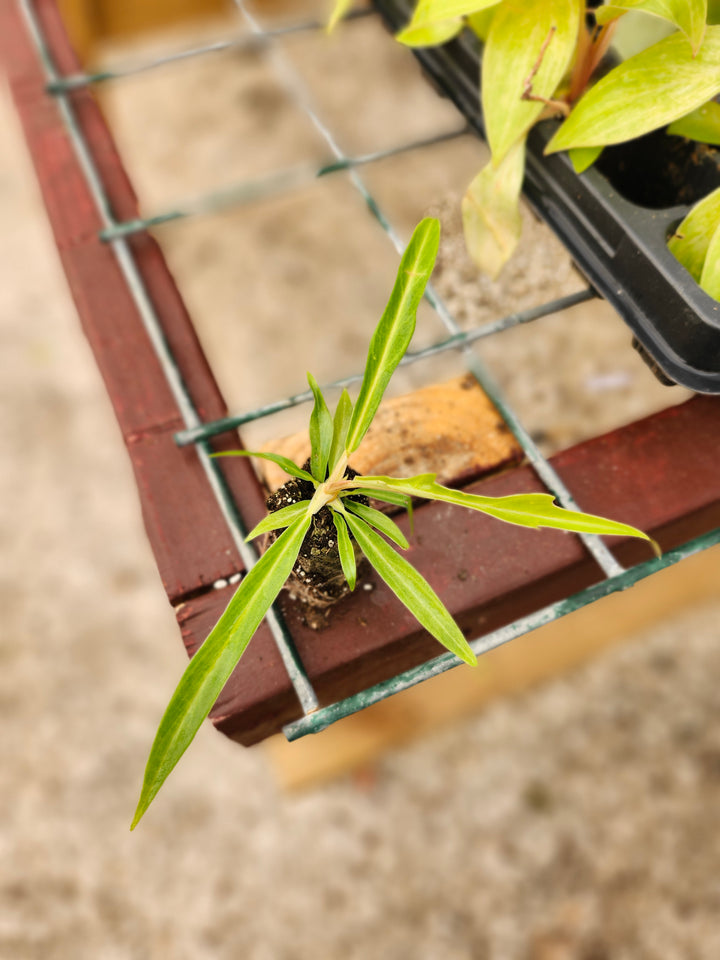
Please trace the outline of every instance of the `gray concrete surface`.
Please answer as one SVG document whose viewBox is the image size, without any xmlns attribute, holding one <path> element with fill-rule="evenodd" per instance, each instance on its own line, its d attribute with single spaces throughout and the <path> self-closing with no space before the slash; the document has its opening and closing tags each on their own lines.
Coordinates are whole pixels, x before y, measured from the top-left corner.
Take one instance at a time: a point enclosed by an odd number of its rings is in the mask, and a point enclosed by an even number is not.
<svg viewBox="0 0 720 960">
<path fill-rule="evenodd" d="M 262 751 L 237 748 L 206 725 L 136 833 L 127 830 L 155 725 L 184 664 L 184 654 L 144 537 L 133 481 L 107 399 L 68 297 L 13 112 L 3 91 L 0 101 L 0 395 L 2 399 L 0 493 L 0 719 L 0 960 L 385 960 L 715 960 L 720 954 L 720 737 L 717 680 L 720 670 L 720 601 L 693 610 L 569 677 L 492 707 L 480 717 L 380 759 L 373 773 L 293 797 L 279 792 Z M 550 447 L 611 424 L 663 403 L 615 320 L 592 311 L 558 319 L 512 348 L 494 347 L 500 377 L 523 403 Z M 162 235 L 170 260 L 208 323 L 230 324 L 231 357 L 221 371 L 238 405 L 246 402 L 234 357 L 263 354 L 257 331 L 234 332 L 245 281 L 221 280 L 243 252 L 228 216 Z M 521 262 L 498 287 L 483 287 L 481 304 L 456 256 L 441 273 L 452 292 L 464 284 L 464 315 L 495 307 L 515 288 L 516 302 L 559 284 L 578 283 L 533 235 Z M 378 284 L 346 287 L 330 272 L 328 294 L 316 273 L 306 285 L 296 280 L 305 263 L 289 242 L 283 248 L 284 286 L 337 308 L 349 291 L 368 325 L 393 265 L 377 247 Z M 274 262 L 278 233 L 268 232 L 266 248 L 247 252 L 250 266 Z M 254 308 L 279 312 L 277 286 L 260 284 Z M 565 353 L 572 362 L 548 385 L 547 358 Z M 443 184 L 437 208 L 451 211 L 459 186 Z M 321 245 L 326 230 L 318 223 L 297 233 Z M 364 338 L 353 318 L 346 336 L 351 353 Z M 282 357 L 281 379 L 296 361 L 304 377 L 304 358 Z M 359 239 L 347 259 L 352 264 L 365 249 Z M 207 324 L 203 334 L 210 346 L 220 338 Z M 213 243 L 212 256 L 198 256 L 201 243 Z M 401 226 L 416 216 L 414 200 Z M 537 374 L 519 374 L 527 361 Z"/>
</svg>

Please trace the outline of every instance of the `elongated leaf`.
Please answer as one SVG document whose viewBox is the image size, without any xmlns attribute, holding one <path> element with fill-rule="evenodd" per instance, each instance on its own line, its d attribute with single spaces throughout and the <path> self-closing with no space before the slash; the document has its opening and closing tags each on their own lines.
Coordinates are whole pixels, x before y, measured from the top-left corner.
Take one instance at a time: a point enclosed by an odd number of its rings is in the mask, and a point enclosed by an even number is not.
<svg viewBox="0 0 720 960">
<path fill-rule="evenodd" d="M 313 376 L 308 373 L 308 381 L 314 396 L 314 406 L 310 417 L 309 432 L 311 444 L 311 472 L 318 482 L 323 483 L 326 478 L 327 467 L 333 436 L 333 421 L 319 386 Z"/>
<path fill-rule="evenodd" d="M 700 280 L 700 285 L 709 295 L 717 300 L 720 300 L 720 224 L 716 229 L 709 244 Z"/>
<path fill-rule="evenodd" d="M 210 454 L 211 458 L 230 457 L 255 457 L 267 460 L 276 464 L 282 468 L 286 473 L 297 478 L 306 480 L 316 485 L 316 482 L 313 476 L 299 467 L 292 461 L 282 455 L 270 453 L 254 451 L 238 451 L 219 452 Z"/>
<path fill-rule="evenodd" d="M 465 25 L 461 17 L 413 27 L 409 26 L 396 35 L 396 40 L 405 45 L 414 48 L 434 46 L 445 43 L 459 34 Z"/>
<path fill-rule="evenodd" d="M 720 25 L 707 28 L 704 42 L 695 58 L 686 37 L 676 32 L 621 64 L 605 76 L 582 97 L 546 148 L 546 153 L 578 147 L 603 146 L 634 138 L 671 123 L 713 98 L 720 90 Z"/>
<path fill-rule="evenodd" d="M 310 505 L 310 499 L 291 504 L 271 513 L 260 521 L 246 537 L 246 541 L 250 541 L 260 535 L 269 532 L 289 526 L 308 512 Z"/>
<path fill-rule="evenodd" d="M 671 124 L 667 130 L 668 134 L 680 136 L 707 144 L 720 145 L 720 104 L 714 101 L 707 103 Z"/>
<path fill-rule="evenodd" d="M 389 490 L 365 489 L 361 487 L 352 491 L 356 494 L 364 495 L 375 500 L 404 507 L 408 515 L 411 536 L 414 534 L 414 513 L 412 499 L 410 496 Z"/>
<path fill-rule="evenodd" d="M 312 518 L 307 516 L 296 522 L 280 535 L 245 577 L 228 606 L 204 643 L 190 661 L 167 708 L 159 726 L 147 763 L 141 794 L 131 828 L 135 827 L 162 785 L 196 734 L 267 611 L 289 576 Z"/>
<path fill-rule="evenodd" d="M 419 223 L 402 257 L 394 287 L 382 317 L 371 339 L 363 380 L 353 412 L 346 442 L 348 454 L 356 450 L 371 423 L 392 374 L 408 348 L 415 328 L 416 311 L 434 266 L 439 244 L 440 226 L 436 219 L 426 218 Z"/>
<path fill-rule="evenodd" d="M 428 474 L 402 480 L 384 477 L 362 477 L 365 488 L 371 490 L 375 480 L 382 487 L 386 485 L 392 489 L 413 495 L 455 504 L 485 513 L 496 518 L 512 524 L 535 528 L 543 527 L 556 528 L 577 532 L 638 537 L 655 544 L 647 534 L 629 525 L 601 517 L 563 508 L 556 505 L 551 495 L 538 493 L 513 495 L 499 498 L 483 497 L 444 487 L 437 483 Z"/>
<path fill-rule="evenodd" d="M 432 588 L 417 570 L 364 522 L 351 514 L 346 514 L 347 522 L 361 549 L 383 580 L 426 630 L 453 653 L 467 663 L 473 665 L 477 664 L 477 659 L 459 628 Z"/>
<path fill-rule="evenodd" d="M 483 55 L 481 93 L 487 136 L 495 165 L 500 163 L 512 146 L 523 137 L 545 108 L 542 102 L 522 98 L 527 86 L 531 82 L 533 96 L 548 99 L 553 97 L 570 64 L 576 44 L 581 15 L 584 11 L 583 0 L 504 0 L 493 17 Z"/>
<path fill-rule="evenodd" d="M 379 511 L 367 505 L 345 498 L 343 502 L 344 507 L 378 530 L 403 549 L 408 549 L 409 543 L 400 529 L 391 518 Z"/>
<path fill-rule="evenodd" d="M 497 277 L 502 268 L 515 250 L 521 234 L 522 224 L 519 206 L 519 197 L 523 179 L 525 155 L 525 142 L 524 138 L 514 144 L 496 168 L 491 161 L 473 179 L 462 201 L 462 219 L 467 250 L 476 265 L 493 279 Z"/>
<path fill-rule="evenodd" d="M 420 0 L 409 23 L 397 37 L 401 42 L 405 42 L 402 38 L 403 34 L 409 31 L 431 27 L 436 24 L 461 18 L 494 6 L 498 4 L 499 0 Z"/>
<path fill-rule="evenodd" d="M 343 573 L 351 591 L 355 590 L 356 582 L 356 563 L 354 549 L 348 531 L 346 522 L 343 516 L 333 509 L 332 515 L 337 534 L 338 541 L 337 543 L 339 556 Z"/>
<path fill-rule="evenodd" d="M 353 0 L 335 0 L 326 28 L 327 34 L 331 33 L 350 10 L 353 4 Z"/>
<path fill-rule="evenodd" d="M 482 43 L 486 42 L 493 17 L 496 9 L 492 7 L 468 15 L 467 22 L 469 27 Z"/>
<path fill-rule="evenodd" d="M 335 413 L 333 421 L 333 434 L 328 463 L 329 472 L 332 471 L 345 450 L 347 434 L 352 414 L 352 402 L 348 392 L 345 388 L 341 394 Z"/>
<path fill-rule="evenodd" d="M 589 168 L 597 160 L 603 149 L 602 147 L 591 147 L 587 148 L 576 148 L 569 151 L 569 156 L 576 173 L 580 174 Z"/>
<path fill-rule="evenodd" d="M 696 281 L 700 282 L 710 242 L 720 221 L 720 188 L 717 189 L 697 203 L 680 224 L 668 243 L 669 250 L 690 273 Z"/>
<path fill-rule="evenodd" d="M 664 19 L 678 27 L 685 35 L 691 44 L 693 52 L 696 53 L 702 41 L 705 29 L 707 10 L 707 0 L 610 0 L 594 11 L 598 23 L 605 24 L 615 19 L 630 10 L 638 11 Z"/>
</svg>

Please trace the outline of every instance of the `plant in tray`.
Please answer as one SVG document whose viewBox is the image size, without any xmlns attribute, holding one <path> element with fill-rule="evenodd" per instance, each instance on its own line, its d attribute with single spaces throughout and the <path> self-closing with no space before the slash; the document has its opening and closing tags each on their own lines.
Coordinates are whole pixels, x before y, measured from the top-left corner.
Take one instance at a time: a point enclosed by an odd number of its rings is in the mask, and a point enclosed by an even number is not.
<svg viewBox="0 0 720 960">
<path fill-rule="evenodd" d="M 349 590 L 357 584 L 357 556 L 362 555 L 429 633 L 467 664 L 476 664 L 475 654 L 433 588 L 388 541 L 405 550 L 409 543 L 392 518 L 369 505 L 369 499 L 412 508 L 412 498 L 442 501 L 485 513 L 500 520 L 529 527 L 552 527 L 572 531 L 651 538 L 629 525 L 558 507 L 550 494 L 525 494 L 495 498 L 473 495 L 437 484 L 434 473 L 405 478 L 358 475 L 348 466 L 373 419 L 392 374 L 408 348 L 414 331 L 416 311 L 437 256 L 440 229 L 437 220 L 425 219 L 417 226 L 402 258 L 396 281 L 385 310 L 371 340 L 363 380 L 355 403 L 344 389 L 332 415 L 315 379 L 307 375 L 315 399 L 309 425 L 312 456 L 304 469 L 281 455 L 236 451 L 216 456 L 258 456 L 276 463 L 292 478 L 273 498 L 273 510 L 249 533 L 248 540 L 269 533 L 273 539 L 256 564 L 249 570 L 219 621 L 187 667 L 161 721 L 149 757 L 133 827 L 138 822 L 204 720 L 267 611 L 292 574 L 301 580 L 309 574 L 308 564 L 297 564 L 312 536 L 321 530 Z"/>
<path fill-rule="evenodd" d="M 520 237 L 519 197 L 524 172 L 526 139 L 531 126 L 546 118 L 559 115 L 564 120 L 546 147 L 546 153 L 567 151 L 578 174 L 595 162 L 606 147 L 635 140 L 653 131 L 665 129 L 669 135 L 703 144 L 720 145 L 720 76 L 720 4 L 706 0 L 609 0 L 586 11 L 586 0 L 419 0 L 408 24 L 397 36 L 402 43 L 414 47 L 443 44 L 469 26 L 479 37 L 483 45 L 481 87 L 482 115 L 492 159 L 469 184 L 462 206 L 466 245 L 479 268 L 495 278 L 511 255 Z M 720 201 L 715 197 L 696 217 L 694 212 L 679 226 L 669 245 L 672 252 L 711 296 L 720 297 Z M 614 34 L 631 38 L 644 24 L 664 23 L 666 35 L 618 63 L 618 48 L 613 63 L 606 57 Z M 714 186 L 720 184 L 720 164 L 713 168 Z"/>
</svg>

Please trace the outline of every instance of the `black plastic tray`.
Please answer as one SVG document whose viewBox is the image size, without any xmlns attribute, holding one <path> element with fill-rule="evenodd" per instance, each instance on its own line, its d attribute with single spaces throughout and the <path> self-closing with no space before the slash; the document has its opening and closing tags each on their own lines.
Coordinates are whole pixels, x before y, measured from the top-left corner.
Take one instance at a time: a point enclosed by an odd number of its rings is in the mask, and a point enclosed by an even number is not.
<svg viewBox="0 0 720 960">
<path fill-rule="evenodd" d="M 609 301 L 629 326 L 642 353 L 669 380 L 703 393 L 720 393 L 720 304 L 707 295 L 667 249 L 666 240 L 690 208 L 685 204 L 650 210 L 624 199 L 595 166 L 579 176 L 564 153 L 543 157 L 543 150 L 559 124 L 550 120 L 534 127 L 529 136 L 523 192 L 535 211 L 556 233 L 597 292 Z M 450 98 L 482 137 L 484 132 L 479 100 L 480 45 L 467 30 L 456 39 L 440 47 L 412 50 L 438 91 Z M 389 29 L 396 33 L 410 18 L 411 6 L 402 0 L 373 0 Z M 604 156 L 617 148 L 607 148 Z"/>
</svg>

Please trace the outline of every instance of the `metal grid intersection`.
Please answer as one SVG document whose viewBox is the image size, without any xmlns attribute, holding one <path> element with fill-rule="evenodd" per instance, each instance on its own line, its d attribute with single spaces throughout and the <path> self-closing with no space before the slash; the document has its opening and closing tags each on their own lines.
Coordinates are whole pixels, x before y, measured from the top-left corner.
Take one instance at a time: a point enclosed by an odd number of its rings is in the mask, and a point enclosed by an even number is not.
<svg viewBox="0 0 720 960">
<path fill-rule="evenodd" d="M 213 436 L 311 399 L 309 390 L 250 411 L 203 424 L 191 398 L 128 243 L 129 236 L 159 224 L 252 202 L 332 174 L 344 172 L 399 253 L 404 246 L 358 173 L 358 168 L 384 158 L 435 144 L 467 133 L 466 126 L 381 151 L 352 158 L 345 155 L 315 109 L 308 90 L 275 41 L 288 34 L 321 29 L 322 25 L 311 19 L 266 30 L 241 0 L 234 1 L 249 30 L 241 36 L 106 72 L 62 76 L 57 71 L 31 0 L 18 0 L 43 65 L 49 93 L 55 98 L 102 223 L 101 239 L 112 248 L 185 425 L 175 438 L 179 445 L 194 444 L 208 482 L 247 571 L 258 558 L 254 548 L 245 542 L 247 527 L 216 461 L 210 457 L 209 441 Z M 144 219 L 119 222 L 114 215 L 88 143 L 78 122 L 71 101 L 72 91 L 190 58 L 228 49 L 262 51 L 297 104 L 326 143 L 332 158 L 321 166 L 300 165 L 199 198 L 177 208 Z M 414 363 L 446 351 L 461 351 L 467 367 L 501 413 L 542 483 L 564 507 L 578 509 L 572 495 L 534 442 L 471 347 L 477 340 L 565 309 L 596 296 L 590 289 L 511 315 L 469 331 L 462 331 L 432 285 L 425 294 L 446 329 L 447 338 L 404 357 L 403 364 Z M 459 658 L 447 653 L 322 709 L 278 608 L 272 606 L 266 618 L 305 716 L 282 728 L 290 741 L 324 728 L 339 719 L 460 664 Z M 612 593 L 624 589 L 653 573 L 720 542 L 720 529 L 696 538 L 654 560 L 624 569 L 598 536 L 578 535 L 604 574 L 603 581 L 524 617 L 469 643 L 479 655 Z M 338 388 L 361 380 L 361 373 L 325 385 Z M 372 15 L 368 10 L 353 11 L 350 20 Z"/>
</svg>

